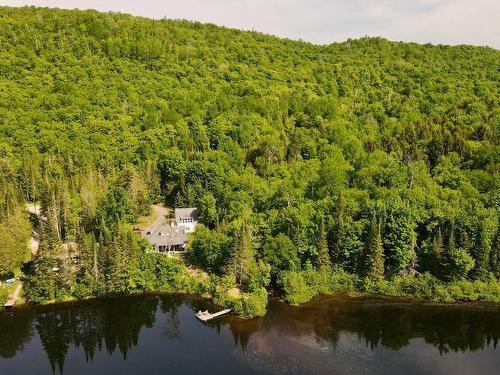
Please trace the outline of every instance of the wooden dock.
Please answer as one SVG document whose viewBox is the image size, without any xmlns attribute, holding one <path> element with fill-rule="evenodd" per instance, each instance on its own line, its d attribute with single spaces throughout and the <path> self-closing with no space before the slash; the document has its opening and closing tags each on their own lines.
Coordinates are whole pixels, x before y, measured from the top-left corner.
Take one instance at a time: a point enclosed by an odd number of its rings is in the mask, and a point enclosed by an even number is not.
<svg viewBox="0 0 500 375">
<path fill-rule="evenodd" d="M 10 309 L 14 307 L 18 297 L 23 285 L 21 284 L 23 283 L 19 283 L 14 291 L 12 295 L 10 295 L 7 301 L 4 306 L 4 308 L 10 308 Z"/>
<path fill-rule="evenodd" d="M 208 310 L 202 311 L 197 311 L 199 312 L 195 314 L 196 318 L 203 322 L 213 319 L 228 313 L 232 311 L 232 309 L 226 309 L 212 314 L 207 311 Z"/>
</svg>

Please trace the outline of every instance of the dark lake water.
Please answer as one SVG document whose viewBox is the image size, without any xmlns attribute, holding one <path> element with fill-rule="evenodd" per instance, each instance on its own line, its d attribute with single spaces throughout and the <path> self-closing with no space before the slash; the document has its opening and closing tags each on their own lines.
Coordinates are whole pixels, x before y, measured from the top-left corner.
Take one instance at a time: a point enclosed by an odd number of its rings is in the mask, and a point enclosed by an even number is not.
<svg viewBox="0 0 500 375">
<path fill-rule="evenodd" d="M 351 298 L 344 296 L 323 297 L 311 303 L 298 307 L 287 305 L 276 300 L 271 301 L 267 317 L 248 321 L 229 316 L 203 324 L 195 319 L 194 312 L 202 309 L 217 310 L 204 300 L 194 297 L 175 295 L 147 295 L 38 307 L 19 308 L 11 315 L 0 312 L 0 374 L 162 374 L 245 374 L 249 373 L 344 374 L 500 374 L 500 305 L 435 305 L 397 302 L 378 298 Z"/>
</svg>

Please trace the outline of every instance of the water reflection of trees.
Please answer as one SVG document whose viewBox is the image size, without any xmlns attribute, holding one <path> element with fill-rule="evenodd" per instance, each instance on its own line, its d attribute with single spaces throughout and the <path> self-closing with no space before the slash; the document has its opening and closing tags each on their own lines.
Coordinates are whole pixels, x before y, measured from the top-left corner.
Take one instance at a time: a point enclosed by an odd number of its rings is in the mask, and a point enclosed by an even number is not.
<svg viewBox="0 0 500 375">
<path fill-rule="evenodd" d="M 118 350 L 125 360 L 129 351 L 138 344 L 140 330 L 144 327 L 152 327 L 155 323 L 157 309 L 162 312 L 162 321 L 158 322 L 166 338 L 174 340 L 179 338 L 181 330 L 181 321 L 178 315 L 179 308 L 184 304 L 193 309 L 207 309 L 207 303 L 200 299 L 189 299 L 176 295 L 158 296 L 140 296 L 89 301 L 69 304 L 34 308 L 16 311 L 12 317 L 6 316 L 0 317 L 0 358 L 13 358 L 17 352 L 23 350 L 25 344 L 31 341 L 34 332 L 38 333 L 44 350 L 48 358 L 53 372 L 63 372 L 65 359 L 71 347 L 81 349 L 84 353 L 87 361 L 92 361 L 96 353 L 106 350 L 110 355 Z"/>
<path fill-rule="evenodd" d="M 31 319 L 17 319 L 16 317 L 7 315 L 7 313 L 2 313 L 6 315 L 0 317 L 0 358 L 13 358 L 17 352 L 23 349 L 25 345 L 31 340 L 33 333 L 31 322 Z"/>
<path fill-rule="evenodd" d="M 164 295 L 160 297 L 161 303 L 160 310 L 163 314 L 165 321 L 161 323 L 163 328 L 162 329 L 162 335 L 170 340 L 178 340 L 180 336 L 181 330 L 181 322 L 178 316 L 178 311 L 181 306 L 185 303 L 185 300 L 177 295 Z"/>
<path fill-rule="evenodd" d="M 295 307 L 273 301 L 265 319 L 245 320 L 232 316 L 208 322 L 209 326 L 219 332 L 229 329 L 233 336 L 235 346 L 240 346 L 244 352 L 253 339 L 272 346 L 286 344 L 286 337 L 310 337 L 326 341 L 335 349 L 344 331 L 355 335 L 369 347 L 374 348 L 380 345 L 395 350 L 408 346 L 413 338 L 421 338 L 438 348 L 441 353 L 451 351 L 473 351 L 482 349 L 491 344 L 496 347 L 500 336 L 500 307 L 452 306 L 412 304 L 382 303 L 378 300 L 341 298 L 325 298 L 307 305 Z M 214 309 L 201 299 L 165 295 L 160 297 L 141 296 L 89 302 L 16 312 L 14 317 L 0 317 L 0 358 L 11 358 L 30 341 L 35 331 L 38 333 L 54 373 L 57 369 L 62 373 L 66 356 L 72 345 L 85 353 L 87 361 L 92 361 L 96 353 L 105 350 L 110 354 L 118 350 L 126 358 L 131 348 L 137 345 L 141 327 L 152 327 L 155 323 L 157 309 L 161 312 L 157 324 L 167 339 L 178 340 L 181 334 L 181 326 L 184 316 L 180 312 L 183 305 L 187 306 L 191 318 L 191 310 Z M 270 342 L 277 337 L 283 337 L 283 343 Z"/>
<path fill-rule="evenodd" d="M 397 350 L 409 345 L 409 341 L 414 338 L 422 338 L 428 343 L 438 348 L 441 353 L 451 351 L 473 351 L 482 349 L 491 342 L 496 348 L 500 335 L 500 309 L 484 309 L 472 307 L 415 305 L 371 304 L 360 304 L 355 303 L 346 305 L 342 310 L 342 319 L 331 320 L 332 327 L 338 331 L 346 331 L 357 333 L 373 348 L 380 344 L 390 349 Z M 322 329 L 320 328 L 318 332 L 319 337 Z"/>
<path fill-rule="evenodd" d="M 245 321 L 231 318 L 226 321 L 232 332 L 236 342 L 240 342 L 242 349 L 245 350 L 252 335 L 257 334 L 261 340 L 271 329 L 278 330 L 281 336 L 305 336 L 314 334 L 318 340 L 322 339 L 328 341 L 335 349 L 342 332 L 354 333 L 372 349 L 380 345 L 393 350 L 398 350 L 409 345 L 411 339 L 422 338 L 428 343 L 436 347 L 441 353 L 480 350 L 491 344 L 496 347 L 500 337 L 500 309 L 495 307 L 426 305 L 422 304 L 402 304 L 382 303 L 376 300 L 370 301 L 344 299 L 336 300 L 326 298 L 311 304 L 297 307 L 275 302 L 264 320 Z"/>
<path fill-rule="evenodd" d="M 152 327 L 155 321 L 155 313 L 158 301 L 157 297 L 143 297 L 139 298 L 127 299 L 118 298 L 111 301 L 96 302 L 92 304 L 85 304 L 77 306 L 71 305 L 64 309 L 48 310 L 36 315 L 34 324 L 41 340 L 44 349 L 54 372 L 58 369 L 62 374 L 64 365 L 64 361 L 70 347 L 80 348 L 84 351 L 87 361 L 93 360 L 96 351 L 102 351 L 104 346 L 110 355 L 118 349 L 125 359 L 129 350 L 138 344 L 138 336 L 142 327 Z"/>
</svg>

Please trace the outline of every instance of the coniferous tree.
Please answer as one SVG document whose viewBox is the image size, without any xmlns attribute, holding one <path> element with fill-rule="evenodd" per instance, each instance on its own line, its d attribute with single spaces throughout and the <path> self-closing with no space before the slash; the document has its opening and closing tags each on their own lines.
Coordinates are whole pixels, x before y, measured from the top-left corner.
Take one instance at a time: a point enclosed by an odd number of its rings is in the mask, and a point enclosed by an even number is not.
<svg viewBox="0 0 500 375">
<path fill-rule="evenodd" d="M 442 277 L 442 272 L 444 264 L 444 258 L 443 260 L 444 252 L 444 245 L 442 233 L 440 228 L 438 228 L 438 232 L 433 241 L 432 248 L 432 264 L 431 271 L 437 278 Z"/>
<path fill-rule="evenodd" d="M 497 224 L 497 227 L 495 235 L 492 241 L 491 251 L 490 264 L 492 272 L 494 273 L 497 278 L 500 278 L 500 225 Z"/>
<path fill-rule="evenodd" d="M 325 223 L 324 217 L 322 214 L 319 219 L 318 232 L 318 243 L 317 247 L 318 255 L 318 265 L 321 270 L 327 270 L 331 268 L 331 261 L 329 253 Z"/>
<path fill-rule="evenodd" d="M 177 191 L 174 201 L 175 208 L 176 207 L 186 207 L 185 199 L 183 197 L 180 191 Z"/>
<path fill-rule="evenodd" d="M 380 228 L 380 224 L 373 218 L 370 227 L 369 237 L 368 242 L 368 265 L 367 276 L 371 279 L 376 281 L 383 280 L 384 276 L 384 260 L 383 245 Z"/>
<path fill-rule="evenodd" d="M 452 222 L 450 226 L 450 230 L 444 256 L 442 266 L 443 264 L 443 269 L 444 273 L 447 278 L 453 278 L 452 271 L 452 267 L 453 259 L 456 253 L 455 232 L 455 224 Z"/>
<path fill-rule="evenodd" d="M 474 276 L 479 279 L 487 279 L 489 274 L 490 268 L 490 257 L 492 245 L 491 243 L 491 239 L 493 232 L 492 224 L 488 220 L 484 220 L 481 224 L 480 229 L 478 245 L 475 265 Z"/>
<path fill-rule="evenodd" d="M 335 222 L 332 233 L 332 260 L 337 264 L 343 264 L 345 259 L 344 258 L 344 246 L 346 239 L 346 224 L 345 201 L 342 193 L 338 193 L 334 215 L 334 222 Z"/>
<path fill-rule="evenodd" d="M 252 227 L 244 218 L 235 239 L 234 244 L 230 256 L 227 269 L 229 274 L 231 274 L 235 277 L 238 284 L 240 286 L 244 283 L 249 275 L 249 272 L 255 262 L 254 253 Z"/>
<path fill-rule="evenodd" d="M 57 272 L 60 270 L 60 264 L 57 262 L 56 257 L 59 250 L 59 245 L 57 235 L 54 230 L 48 223 L 42 226 L 38 249 L 36 257 L 31 269 L 27 282 L 25 284 L 25 292 L 27 299 L 37 303 L 56 298 L 58 295 L 58 289 L 60 286 L 58 282 Z"/>
<path fill-rule="evenodd" d="M 449 280 L 458 280 L 466 278 L 471 270 L 474 268 L 475 263 L 471 255 L 462 248 L 457 247 L 455 241 L 455 227 L 453 221 L 451 224 L 446 253 L 444 267 L 444 276 Z"/>
</svg>

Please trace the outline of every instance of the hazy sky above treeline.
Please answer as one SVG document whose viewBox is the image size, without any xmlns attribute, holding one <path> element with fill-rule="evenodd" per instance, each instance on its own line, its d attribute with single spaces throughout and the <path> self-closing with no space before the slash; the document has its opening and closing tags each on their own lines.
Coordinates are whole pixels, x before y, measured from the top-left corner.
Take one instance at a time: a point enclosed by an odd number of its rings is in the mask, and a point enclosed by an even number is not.
<svg viewBox="0 0 500 375">
<path fill-rule="evenodd" d="M 0 4 L 14 6 L 30 5 L 65 8 L 94 9 L 102 11 L 116 11 L 154 18 L 189 19 L 248 30 L 254 30 L 270 34 L 322 44 L 367 36 L 380 36 L 393 40 L 413 41 L 421 43 L 462 44 L 486 45 L 500 49 L 500 0 L 248 0 L 42 0 L 0 0 Z"/>
</svg>

